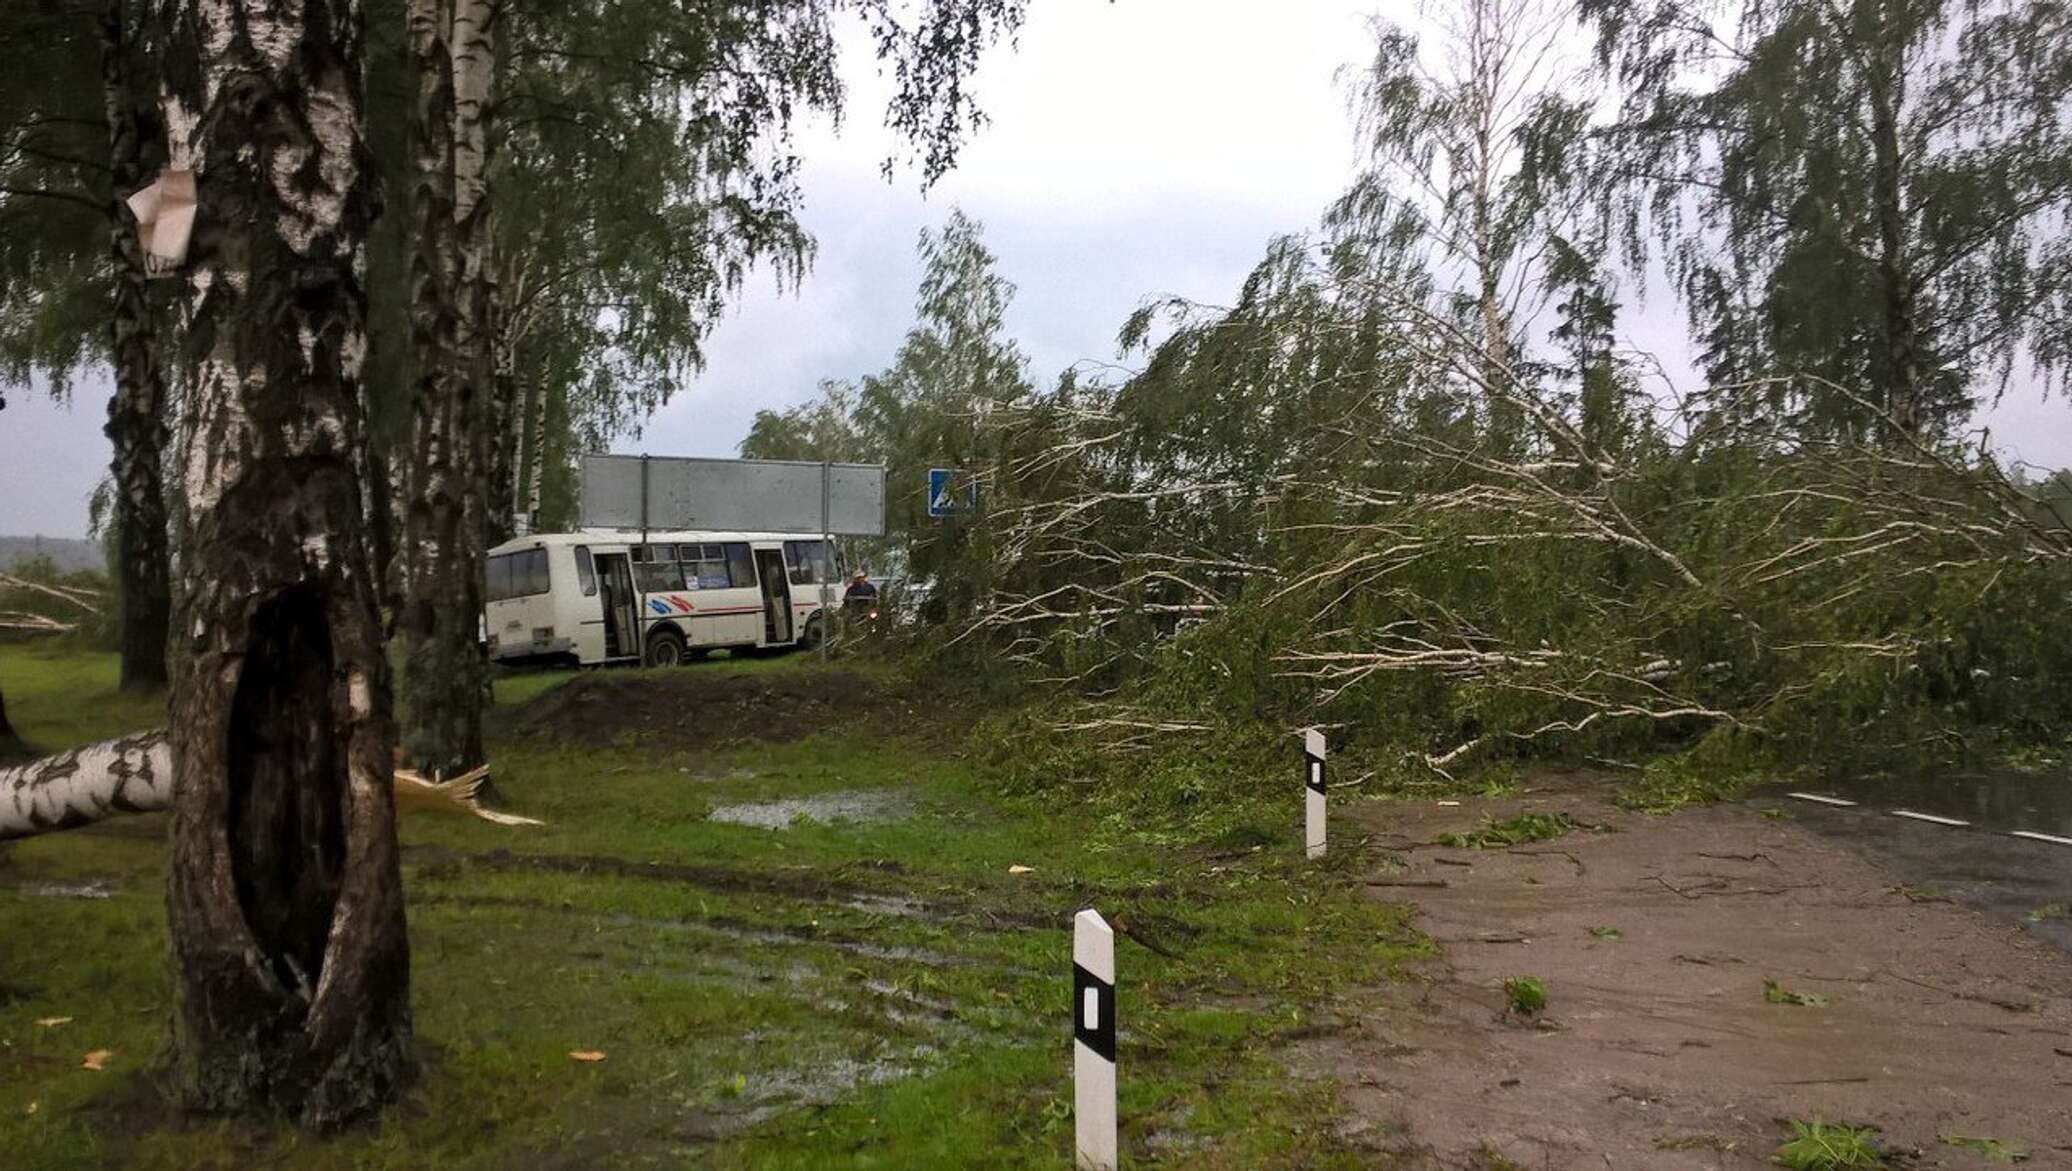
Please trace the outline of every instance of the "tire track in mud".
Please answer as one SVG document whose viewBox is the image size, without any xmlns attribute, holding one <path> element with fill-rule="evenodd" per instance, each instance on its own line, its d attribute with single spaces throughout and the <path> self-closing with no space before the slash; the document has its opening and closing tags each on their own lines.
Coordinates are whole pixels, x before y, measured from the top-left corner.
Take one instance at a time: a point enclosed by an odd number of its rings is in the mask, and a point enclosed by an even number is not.
<svg viewBox="0 0 2072 1171">
<path fill-rule="evenodd" d="M 720 894 L 773 895 L 813 904 L 848 905 L 852 909 L 910 919 L 934 918 L 942 922 L 998 931 L 1034 929 L 1068 932 L 1072 915 L 1082 907 L 1097 904 L 1116 907 L 1139 943 L 1155 951 L 1200 936 L 1201 928 L 1173 916 L 1128 910 L 1145 899 L 1168 899 L 1175 893 L 1165 886 L 1114 888 L 1074 880 L 1061 888 L 1024 885 L 1009 895 L 1024 907 L 1009 907 L 936 889 L 917 892 L 913 886 L 881 881 L 919 875 L 895 859 L 872 860 L 823 869 L 765 869 L 627 859 L 608 855 L 519 853 L 503 848 L 474 852 L 431 846 L 405 846 L 402 860 L 422 878 L 444 881 L 471 867 L 500 871 L 528 871 L 635 879 L 683 885 Z M 1027 909 L 1026 903 L 1048 899 L 1040 910 Z"/>
</svg>

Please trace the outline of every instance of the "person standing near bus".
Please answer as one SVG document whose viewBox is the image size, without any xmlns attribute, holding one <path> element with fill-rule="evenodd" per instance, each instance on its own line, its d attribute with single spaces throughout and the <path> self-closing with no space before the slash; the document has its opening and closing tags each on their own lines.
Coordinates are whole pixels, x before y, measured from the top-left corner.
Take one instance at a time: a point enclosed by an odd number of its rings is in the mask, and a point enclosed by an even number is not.
<svg viewBox="0 0 2072 1171">
<path fill-rule="evenodd" d="M 875 605 L 879 599 L 878 589 L 869 579 L 865 571 L 860 569 L 853 574 L 844 596 L 844 608 L 866 608 Z"/>
</svg>

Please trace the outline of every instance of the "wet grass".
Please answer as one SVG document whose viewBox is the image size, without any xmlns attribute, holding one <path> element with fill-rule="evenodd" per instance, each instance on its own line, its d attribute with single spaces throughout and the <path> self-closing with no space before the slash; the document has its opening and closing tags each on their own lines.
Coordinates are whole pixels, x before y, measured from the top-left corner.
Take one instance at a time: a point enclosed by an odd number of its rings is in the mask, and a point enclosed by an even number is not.
<svg viewBox="0 0 2072 1171">
<path fill-rule="evenodd" d="M 9 721 L 24 740 L 36 750 L 51 752 L 165 723 L 167 698 L 163 693 L 136 695 L 119 691 L 117 658 L 111 653 L 85 651 L 49 642 L 25 643 L 0 642 L 0 694 L 5 696 Z"/>
<path fill-rule="evenodd" d="M 1348 845 L 1321 872 L 1300 860 L 1299 825 L 1254 850 L 1143 842 L 1065 802 L 999 796 L 935 728 L 914 736 L 833 728 L 802 740 L 690 755 L 639 742 L 584 750 L 513 735 L 513 706 L 553 684 L 554 674 L 500 680 L 491 760 L 509 806 L 550 824 L 513 830 L 458 816 L 416 815 L 402 824 L 422 1074 L 407 1101 L 372 1128 L 329 1139 L 140 1110 L 139 1078 L 167 1049 L 171 983 L 163 921 L 164 819 L 145 816 L 22 843 L 0 867 L 0 1145 L 10 1166 L 163 1168 L 966 1167 L 1056 1167 L 1070 1162 L 1069 915 L 1098 906 L 1118 928 L 1122 1139 L 1131 1163 L 1237 1168 L 1365 1165 L 1334 1137 L 1332 1092 L 1289 1077 L 1278 1056 L 1294 1039 L 1335 1026 L 1357 994 L 1424 949 L 1402 910 L 1359 897 L 1360 850 Z M 48 749 L 156 722 L 156 709 L 73 710 L 112 691 L 113 660 L 31 660 L 0 649 L 10 710 L 26 735 Z M 706 820 L 715 807 L 854 791 L 896 792 L 901 801 L 855 820 L 798 820 L 782 830 Z M 704 663 L 691 670 L 813 670 L 797 658 Z M 90 882 L 109 898 L 63 897 L 52 892 Z M 104 1073 L 79 1067 L 94 1049 L 113 1050 Z"/>
</svg>

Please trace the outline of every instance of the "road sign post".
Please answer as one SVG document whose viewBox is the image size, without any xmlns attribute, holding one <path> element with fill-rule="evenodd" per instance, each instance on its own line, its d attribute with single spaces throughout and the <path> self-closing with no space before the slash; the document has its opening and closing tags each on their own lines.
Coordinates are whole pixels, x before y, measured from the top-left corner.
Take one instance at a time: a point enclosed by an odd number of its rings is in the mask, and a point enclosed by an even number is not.
<svg viewBox="0 0 2072 1171">
<path fill-rule="evenodd" d="M 834 564 L 834 550 L 831 515 L 832 487 L 832 463 L 824 461 L 821 466 L 821 556 L 816 561 L 816 576 L 820 581 L 821 630 L 819 651 L 822 664 L 828 661 L 835 621 L 831 590 L 828 578 Z"/>
<path fill-rule="evenodd" d="M 1307 857 L 1314 859 L 1326 854 L 1326 830 L 1327 818 L 1325 769 L 1326 741 L 1322 733 L 1314 728 L 1305 732 L 1305 771 L 1306 841 Z"/>
<path fill-rule="evenodd" d="M 1115 1171 L 1118 1165 L 1114 935 L 1099 912 L 1085 908 L 1074 919 L 1073 986 L 1076 1167 L 1082 1171 Z"/>
</svg>

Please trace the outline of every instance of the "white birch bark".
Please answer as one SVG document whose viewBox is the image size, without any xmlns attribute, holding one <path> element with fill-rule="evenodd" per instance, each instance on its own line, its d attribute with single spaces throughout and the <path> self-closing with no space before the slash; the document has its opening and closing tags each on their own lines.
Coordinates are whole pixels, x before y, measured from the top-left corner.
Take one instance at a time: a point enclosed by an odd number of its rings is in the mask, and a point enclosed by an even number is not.
<svg viewBox="0 0 2072 1171">
<path fill-rule="evenodd" d="M 153 812 L 170 808 L 172 793 L 171 754 L 165 730 L 157 729 L 127 737 L 86 745 L 57 755 L 0 769 L 0 842 L 100 821 L 113 814 Z"/>
<path fill-rule="evenodd" d="M 49 757 L 0 768 L 0 843 L 73 828 L 121 814 L 160 812 L 171 808 L 173 788 L 170 745 L 165 729 L 154 729 L 134 735 L 86 745 Z M 481 801 L 489 772 L 485 766 L 448 781 L 429 780 L 410 770 L 397 770 L 391 779 L 399 811 L 412 813 L 427 810 L 465 813 L 500 825 L 540 825 L 538 820 L 487 808 Z"/>
</svg>

